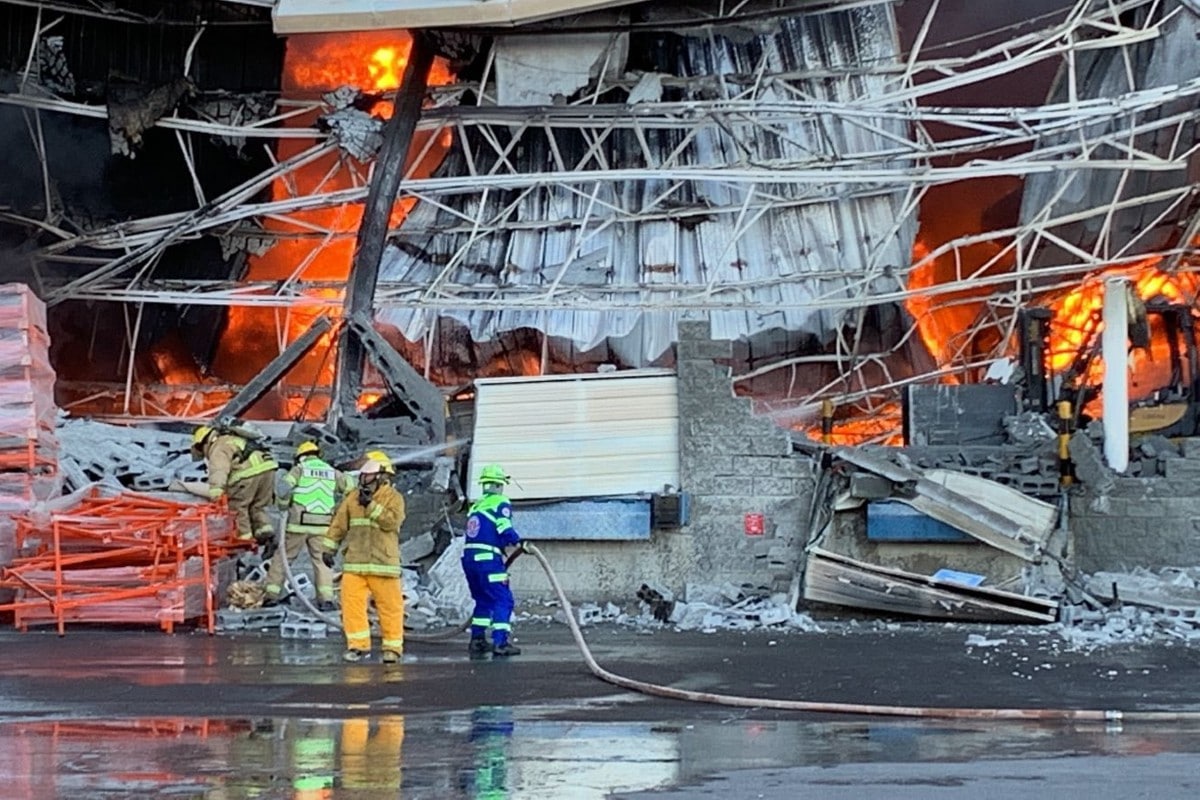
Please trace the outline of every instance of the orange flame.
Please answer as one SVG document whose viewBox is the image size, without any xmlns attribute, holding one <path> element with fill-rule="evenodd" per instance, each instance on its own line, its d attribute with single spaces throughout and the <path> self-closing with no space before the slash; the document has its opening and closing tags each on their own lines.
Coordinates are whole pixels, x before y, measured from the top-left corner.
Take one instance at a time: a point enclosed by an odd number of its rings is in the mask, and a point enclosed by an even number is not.
<svg viewBox="0 0 1200 800">
<path fill-rule="evenodd" d="M 340 86 L 353 85 L 370 94 L 397 89 L 411 49 L 411 36 L 405 31 L 371 31 L 331 35 L 290 36 L 284 63 L 283 95 L 290 99 L 313 99 Z M 290 221 L 276 218 L 265 220 L 265 228 L 280 235 L 276 244 L 266 254 L 248 259 L 247 281 L 282 281 L 287 280 L 344 282 L 348 275 L 364 207 L 356 204 L 290 213 Z M 326 289 L 305 291 L 330 302 L 287 312 L 239 307 L 229 308 L 227 323 L 212 370 L 230 382 L 246 383 L 288 343 L 303 333 L 320 313 L 339 315 L 343 296 L 342 290 Z M 364 184 L 368 171 L 341 153 L 333 153 L 273 183 L 271 194 L 275 200 L 355 188 Z M 284 380 L 302 386 L 331 385 L 335 361 L 331 337 L 327 334 Z M 418 177 L 427 177 L 440 163 L 452 141 L 444 132 L 412 172 Z M 310 141 L 281 139 L 276 149 L 276 158 L 281 162 L 312 146 Z M 275 406 L 256 408 L 257 415 L 294 417 L 301 410 L 276 398 Z M 451 76 L 444 62 L 437 60 L 431 70 L 430 84 L 448 83 Z M 406 199 L 397 203 L 389 220 L 393 227 L 401 223 L 413 203 Z M 374 115 L 387 119 L 393 111 L 392 102 L 379 100 L 370 108 Z M 431 133 L 417 132 L 410 148 L 410 157 L 424 149 Z M 315 123 L 316 114 L 288 119 L 288 127 L 310 127 Z M 308 403 L 303 410 L 306 418 L 320 417 L 325 410 L 321 403 Z M 280 342 L 280 327 L 287 333 Z"/>
<path fill-rule="evenodd" d="M 1054 315 L 1052 320 L 1049 365 L 1055 373 L 1067 370 L 1082 348 L 1086 346 L 1090 332 L 1103 330 L 1100 318 L 1103 303 L 1104 279 L 1127 274 L 1136 295 L 1144 301 L 1160 298 L 1172 303 L 1194 304 L 1200 284 L 1195 274 L 1187 273 L 1166 274 L 1158 268 L 1160 259 L 1154 258 L 1139 263 L 1130 268 L 1110 271 L 1090 279 L 1077 288 L 1054 300 L 1049 305 Z M 1093 363 L 1089 379 L 1099 379 L 1102 367 Z"/>
</svg>

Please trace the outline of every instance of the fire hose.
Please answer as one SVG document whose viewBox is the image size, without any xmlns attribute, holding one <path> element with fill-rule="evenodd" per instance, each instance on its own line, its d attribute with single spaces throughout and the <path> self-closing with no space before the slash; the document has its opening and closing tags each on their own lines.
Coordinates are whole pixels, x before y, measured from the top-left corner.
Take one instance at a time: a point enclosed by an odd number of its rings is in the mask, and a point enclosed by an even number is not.
<svg viewBox="0 0 1200 800">
<path fill-rule="evenodd" d="M 508 558 L 506 565 L 510 565 L 523 551 L 533 556 L 544 571 L 560 603 L 575 642 L 590 672 L 604 682 L 643 694 L 677 700 L 734 707 L 830 714 L 966 720 L 1105 722 L 1109 723 L 1200 722 L 1200 711 L 1125 711 L 1110 709 L 1030 708 L 979 708 L 914 706 L 775 699 L 686 690 L 625 677 L 604 669 L 595 659 L 583 635 L 572 606 L 547 559 L 536 546 L 526 543 Z M 470 623 L 468 619 L 457 627 L 437 634 L 423 635 L 406 633 L 406 638 L 429 642 L 449 639 L 465 631 Z M 302 594 L 296 592 L 313 612 L 326 619 Z M 289 568 L 287 573 L 290 586 L 293 579 Z"/>
</svg>

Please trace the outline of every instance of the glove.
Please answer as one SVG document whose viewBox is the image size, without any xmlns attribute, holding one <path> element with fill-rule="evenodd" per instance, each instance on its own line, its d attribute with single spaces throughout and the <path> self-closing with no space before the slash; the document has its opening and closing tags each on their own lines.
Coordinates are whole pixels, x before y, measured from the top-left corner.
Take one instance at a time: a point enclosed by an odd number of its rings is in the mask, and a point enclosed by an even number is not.
<svg viewBox="0 0 1200 800">
<path fill-rule="evenodd" d="M 326 552 L 321 555 L 322 560 L 326 567 L 331 569 L 334 567 L 335 559 L 335 553 L 330 552 Z"/>
</svg>

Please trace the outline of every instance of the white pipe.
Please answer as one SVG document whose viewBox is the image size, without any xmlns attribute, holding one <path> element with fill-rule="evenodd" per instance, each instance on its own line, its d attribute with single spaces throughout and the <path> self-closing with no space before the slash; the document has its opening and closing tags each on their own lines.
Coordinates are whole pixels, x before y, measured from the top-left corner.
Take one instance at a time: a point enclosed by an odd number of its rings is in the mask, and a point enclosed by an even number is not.
<svg viewBox="0 0 1200 800">
<path fill-rule="evenodd" d="M 1104 367 L 1102 390 L 1102 409 L 1104 433 L 1104 454 L 1109 467 L 1118 472 L 1124 472 L 1128 468 L 1129 452 L 1128 344 L 1129 280 L 1122 278 L 1112 278 L 1104 282 L 1102 352 Z"/>
</svg>

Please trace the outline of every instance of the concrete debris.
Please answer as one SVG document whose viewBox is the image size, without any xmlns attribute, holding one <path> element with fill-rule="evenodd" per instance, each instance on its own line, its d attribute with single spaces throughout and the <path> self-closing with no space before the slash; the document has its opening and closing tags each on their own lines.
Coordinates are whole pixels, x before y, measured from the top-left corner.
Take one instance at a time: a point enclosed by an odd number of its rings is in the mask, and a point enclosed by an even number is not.
<svg viewBox="0 0 1200 800">
<path fill-rule="evenodd" d="M 328 634 L 328 625 L 322 620 L 306 614 L 294 612 L 289 610 L 280 625 L 280 638 L 301 639 L 324 639 Z"/>
<path fill-rule="evenodd" d="M 434 553 L 436 546 L 435 536 L 430 532 L 426 531 L 401 543 L 401 560 L 403 564 L 411 564 Z"/>
<path fill-rule="evenodd" d="M 1088 591 L 1102 601 L 1112 603 L 1108 609 L 1098 609 L 1084 605 L 1063 605 L 1057 631 L 1072 649 L 1088 651 L 1120 644 L 1141 644 L 1159 641 L 1200 642 L 1200 567 L 1192 568 L 1169 568 L 1154 572 L 1140 568 L 1128 573 L 1101 572 L 1088 576 L 1085 582 Z"/>
<path fill-rule="evenodd" d="M 806 614 L 790 610 L 783 596 L 773 596 L 768 598 L 760 597 L 748 598 L 735 604 L 719 606 L 701 602 L 691 603 L 676 603 L 669 622 L 679 631 L 700 630 L 704 632 L 714 632 L 718 630 L 750 630 L 764 628 L 786 627 L 807 632 L 824 632 L 816 622 Z"/>
<path fill-rule="evenodd" d="M 1056 432 L 1050 425 L 1043 414 L 1031 411 L 1009 416 L 1004 418 L 1002 422 L 1008 441 L 1014 444 L 1023 445 L 1036 445 L 1056 441 Z"/>
<path fill-rule="evenodd" d="M 447 548 L 423 576 L 406 569 L 404 574 L 406 605 L 409 626 L 415 629 L 459 624 L 471 614 L 474 605 L 460 564 L 465 540 L 461 537 L 455 537 Z"/>
<path fill-rule="evenodd" d="M 57 430 L 60 446 L 59 464 L 69 491 L 77 490 L 91 483 L 114 479 L 123 486 L 139 491 L 165 491 L 172 481 L 202 481 L 205 477 L 204 464 L 191 460 L 189 435 L 156 430 L 116 426 L 88 420 L 62 420 Z"/>
<path fill-rule="evenodd" d="M 1008 639 L 990 639 L 985 636 L 978 634 L 972 634 L 967 637 L 966 644 L 969 647 L 996 647 L 1007 644 Z"/>
<path fill-rule="evenodd" d="M 1097 494 L 1109 494 L 1115 486 L 1114 474 L 1104 461 L 1101 451 L 1086 433 L 1077 431 L 1069 440 L 1069 452 L 1073 462 L 1077 479 Z"/>
</svg>

